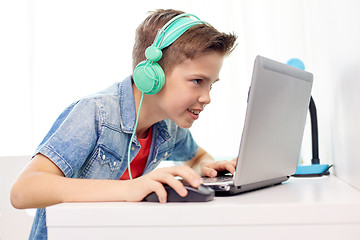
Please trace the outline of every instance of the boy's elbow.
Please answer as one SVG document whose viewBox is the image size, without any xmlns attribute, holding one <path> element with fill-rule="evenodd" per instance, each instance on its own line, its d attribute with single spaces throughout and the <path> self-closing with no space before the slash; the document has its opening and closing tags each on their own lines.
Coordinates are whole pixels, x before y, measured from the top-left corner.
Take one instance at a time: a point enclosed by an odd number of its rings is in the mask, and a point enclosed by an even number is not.
<svg viewBox="0 0 360 240">
<path fill-rule="evenodd" d="M 25 203 L 26 198 L 23 192 L 18 185 L 18 184 L 15 183 L 12 188 L 10 194 L 10 201 L 13 207 L 17 209 L 23 209 L 27 208 L 26 205 L 26 201 Z"/>
</svg>

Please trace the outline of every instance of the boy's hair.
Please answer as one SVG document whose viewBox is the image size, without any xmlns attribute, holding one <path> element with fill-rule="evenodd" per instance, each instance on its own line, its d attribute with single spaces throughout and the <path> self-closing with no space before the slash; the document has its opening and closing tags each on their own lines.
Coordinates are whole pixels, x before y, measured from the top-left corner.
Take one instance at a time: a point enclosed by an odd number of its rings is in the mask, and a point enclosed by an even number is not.
<svg viewBox="0 0 360 240">
<path fill-rule="evenodd" d="M 186 59 L 193 59 L 209 52 L 216 52 L 224 56 L 231 53 L 235 46 L 235 42 L 237 37 L 233 34 L 227 34 L 219 32 L 212 26 L 205 24 L 200 24 L 191 27 L 185 32 L 174 42 L 170 46 L 163 49 L 163 56 L 158 62 L 163 69 L 165 73 L 170 72 L 174 66 L 180 63 Z M 170 9 L 166 10 L 161 9 L 153 12 L 140 24 L 136 31 L 135 42 L 133 49 L 133 70 L 141 61 L 146 60 L 145 53 L 146 48 L 150 46 L 153 42 L 159 29 L 161 29 L 168 21 L 185 12 Z"/>
</svg>

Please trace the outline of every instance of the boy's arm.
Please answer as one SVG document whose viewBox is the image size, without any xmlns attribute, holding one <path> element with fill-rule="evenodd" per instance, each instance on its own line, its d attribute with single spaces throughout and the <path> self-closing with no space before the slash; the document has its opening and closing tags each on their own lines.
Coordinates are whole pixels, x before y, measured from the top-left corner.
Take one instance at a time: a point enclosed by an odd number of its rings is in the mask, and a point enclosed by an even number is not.
<svg viewBox="0 0 360 240">
<path fill-rule="evenodd" d="M 80 179 L 66 178 L 63 173 L 50 159 L 38 153 L 23 171 L 13 186 L 11 192 L 11 202 L 14 207 L 19 209 L 30 208 L 43 208 L 52 205 L 65 202 L 82 202 L 105 201 L 140 201 L 151 192 L 155 192 L 158 196 L 161 202 L 166 202 L 166 192 L 162 184 L 164 183 L 169 185 L 182 196 L 187 196 L 187 191 L 179 180 L 173 176 L 180 176 L 186 180 L 195 187 L 200 186 L 200 177 L 195 171 L 188 167 L 183 166 L 168 168 L 161 168 L 133 180 L 127 180 L 123 181 L 117 180 Z"/>
<path fill-rule="evenodd" d="M 236 158 L 230 161 L 215 161 L 215 159 L 208 153 L 202 148 L 199 145 L 198 150 L 198 151 L 194 158 L 184 163 L 187 165 L 198 171 L 202 176 L 215 177 L 217 176 L 218 171 L 228 171 L 232 174 L 235 174 Z"/>
</svg>

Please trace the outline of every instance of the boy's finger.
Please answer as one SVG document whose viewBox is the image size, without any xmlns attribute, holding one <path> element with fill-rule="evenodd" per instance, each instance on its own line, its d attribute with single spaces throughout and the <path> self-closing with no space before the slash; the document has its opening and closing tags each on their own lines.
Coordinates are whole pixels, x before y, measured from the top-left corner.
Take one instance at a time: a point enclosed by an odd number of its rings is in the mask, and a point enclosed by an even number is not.
<svg viewBox="0 0 360 240">
<path fill-rule="evenodd" d="M 235 171 L 235 166 L 232 164 L 230 163 L 225 165 L 226 170 L 230 172 L 230 173 L 234 175 Z"/>
<path fill-rule="evenodd" d="M 181 197 L 185 197 L 188 193 L 188 192 L 182 183 L 177 179 L 173 177 L 172 176 L 172 180 L 167 183 L 170 187 L 174 189 Z"/>
<path fill-rule="evenodd" d="M 199 174 L 191 168 L 187 166 L 177 166 L 179 167 L 174 167 L 174 169 L 172 173 L 175 176 L 179 176 L 182 178 L 192 186 L 197 188 L 202 182 L 201 183 L 201 178 Z"/>
<path fill-rule="evenodd" d="M 157 183 L 154 188 L 154 191 L 158 197 L 160 203 L 166 203 L 167 199 L 167 193 L 162 183 L 157 182 Z"/>
<path fill-rule="evenodd" d="M 208 167 L 204 166 L 206 167 L 203 167 L 202 171 L 202 175 L 204 176 L 211 177 L 216 177 L 217 175 L 217 171 L 215 169 Z"/>
</svg>

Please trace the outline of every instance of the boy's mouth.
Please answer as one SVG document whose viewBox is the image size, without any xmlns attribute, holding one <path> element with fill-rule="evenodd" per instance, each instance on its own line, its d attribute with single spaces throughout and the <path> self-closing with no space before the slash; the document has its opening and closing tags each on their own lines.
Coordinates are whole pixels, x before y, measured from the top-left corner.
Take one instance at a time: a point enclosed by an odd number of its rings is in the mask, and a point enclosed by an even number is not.
<svg viewBox="0 0 360 240">
<path fill-rule="evenodd" d="M 199 117 L 199 115 L 202 110 L 203 109 L 187 109 L 188 112 L 190 117 L 194 120 L 197 120 Z"/>
<path fill-rule="evenodd" d="M 188 111 L 196 115 L 200 115 L 198 114 L 202 111 L 198 110 L 187 109 Z"/>
</svg>

